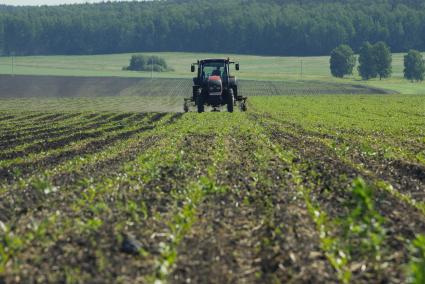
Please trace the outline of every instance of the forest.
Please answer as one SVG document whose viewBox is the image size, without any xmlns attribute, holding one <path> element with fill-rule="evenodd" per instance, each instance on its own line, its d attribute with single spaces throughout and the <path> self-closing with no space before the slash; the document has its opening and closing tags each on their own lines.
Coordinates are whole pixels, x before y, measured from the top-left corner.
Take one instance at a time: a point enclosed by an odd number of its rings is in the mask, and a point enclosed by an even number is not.
<svg viewBox="0 0 425 284">
<path fill-rule="evenodd" d="M 403 52 L 410 49 L 425 50 L 425 2 L 420 0 L 260 0 L 169 0 L 165 1 L 124 2 L 108 2 L 93 4 L 30 7 L 23 6 L 19 7 L 0 5 L 0 55 L 100 54 L 145 51 L 169 51 L 216 52 L 269 55 L 304 56 L 329 54 L 331 50 L 340 44 L 348 44 L 357 52 L 364 41 L 372 42 L 385 41 L 390 47 L 392 52 Z"/>
</svg>

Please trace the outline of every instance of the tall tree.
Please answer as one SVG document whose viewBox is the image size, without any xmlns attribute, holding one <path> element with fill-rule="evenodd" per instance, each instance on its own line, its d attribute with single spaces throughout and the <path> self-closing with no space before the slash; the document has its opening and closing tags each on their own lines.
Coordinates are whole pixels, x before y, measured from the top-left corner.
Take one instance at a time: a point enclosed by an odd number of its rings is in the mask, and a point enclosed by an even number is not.
<svg viewBox="0 0 425 284">
<path fill-rule="evenodd" d="M 407 55 L 404 56 L 404 77 L 409 80 L 414 81 L 423 81 L 425 76 L 425 62 L 422 55 L 419 51 L 415 50 L 410 50 Z"/>
<path fill-rule="evenodd" d="M 365 42 L 360 49 L 359 54 L 359 63 L 358 70 L 360 75 L 364 80 L 368 80 L 372 78 L 376 78 L 378 73 L 377 72 L 377 68 L 374 53 L 374 47 L 369 42 Z"/>
<path fill-rule="evenodd" d="M 0 19 L 0 56 L 4 54 L 4 29 L 3 24 Z"/>
<path fill-rule="evenodd" d="M 390 49 L 385 42 L 380 41 L 373 46 L 373 52 L 377 74 L 379 75 L 380 80 L 383 78 L 387 78 L 391 76 L 392 72 L 392 55 Z"/>
<path fill-rule="evenodd" d="M 342 78 L 346 75 L 351 75 L 356 61 L 354 53 L 350 46 L 346 45 L 341 45 L 332 50 L 330 58 L 330 66 L 331 74 L 335 77 Z"/>
</svg>

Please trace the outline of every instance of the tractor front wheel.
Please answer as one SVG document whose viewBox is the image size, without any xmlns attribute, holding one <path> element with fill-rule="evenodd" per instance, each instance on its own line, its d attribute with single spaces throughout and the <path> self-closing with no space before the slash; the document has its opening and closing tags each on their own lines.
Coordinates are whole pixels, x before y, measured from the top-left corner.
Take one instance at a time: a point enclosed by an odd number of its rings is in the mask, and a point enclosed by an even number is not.
<svg viewBox="0 0 425 284">
<path fill-rule="evenodd" d="M 228 91 L 227 98 L 227 108 L 228 112 L 233 112 L 234 104 L 234 94 L 233 89 L 229 89 Z"/>
</svg>

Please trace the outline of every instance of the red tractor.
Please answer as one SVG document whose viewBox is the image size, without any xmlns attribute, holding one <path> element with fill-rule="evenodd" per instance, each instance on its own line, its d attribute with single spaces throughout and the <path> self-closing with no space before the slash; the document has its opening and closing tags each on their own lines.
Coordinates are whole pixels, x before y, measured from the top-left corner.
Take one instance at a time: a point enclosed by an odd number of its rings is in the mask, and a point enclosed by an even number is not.
<svg viewBox="0 0 425 284">
<path fill-rule="evenodd" d="M 197 107 L 197 111 L 200 113 L 204 112 L 206 106 L 211 106 L 214 111 L 219 111 L 219 107 L 226 105 L 228 112 L 233 112 L 235 106 L 238 104 L 242 112 L 247 110 L 246 102 L 247 98 L 242 96 L 238 95 L 238 87 L 236 77 L 230 75 L 230 65 L 235 63 L 235 69 L 239 71 L 239 63 L 236 63 L 227 59 L 205 59 L 191 65 L 191 72 L 195 72 L 195 65 L 197 65 L 197 77 L 192 78 L 194 83 L 192 97 L 184 99 L 184 111 L 188 113 L 190 104 Z"/>
</svg>

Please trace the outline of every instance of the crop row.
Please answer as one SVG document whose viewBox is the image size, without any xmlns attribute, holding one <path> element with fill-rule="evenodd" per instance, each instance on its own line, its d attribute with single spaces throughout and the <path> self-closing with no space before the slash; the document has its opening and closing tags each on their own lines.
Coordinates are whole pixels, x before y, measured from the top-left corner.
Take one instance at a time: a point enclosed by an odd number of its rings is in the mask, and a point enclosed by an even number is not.
<svg viewBox="0 0 425 284">
<path fill-rule="evenodd" d="M 283 128 L 279 128 L 279 124 L 265 121 L 265 125 L 270 125 L 272 138 L 285 149 L 292 149 L 286 156 L 291 157 L 294 162 L 292 166 L 298 178 L 299 186 L 306 196 L 307 204 L 310 209 L 312 217 L 320 228 L 324 230 L 323 248 L 327 251 L 331 262 L 340 273 L 341 280 L 355 279 L 356 283 L 366 277 L 370 280 L 376 277 L 373 281 L 388 281 L 403 277 L 403 263 L 407 262 L 409 251 L 408 242 L 404 242 L 406 235 L 413 235 L 423 233 L 425 226 L 423 222 L 423 212 L 418 211 L 416 207 L 383 189 L 379 180 L 364 173 L 338 157 L 331 148 L 306 136 L 300 136 Z M 358 177 L 367 180 L 366 184 Z M 399 220 L 402 213 L 404 220 Z M 390 209 L 387 204 L 392 204 Z"/>
<path fill-rule="evenodd" d="M 122 175 L 118 173 L 112 173 L 99 181 L 90 180 L 82 177 L 79 181 L 64 184 L 67 190 L 62 196 L 57 193 L 58 189 L 58 184 L 50 184 L 56 180 L 53 177 L 48 175 L 43 178 L 41 182 L 39 181 L 35 184 L 29 186 L 23 185 L 23 190 L 27 189 L 40 191 L 49 197 L 56 195 L 58 199 L 59 205 L 63 202 L 63 198 L 70 194 L 69 190 L 75 187 L 87 192 L 82 198 L 78 198 L 75 196 L 70 196 L 76 200 L 70 204 L 70 208 L 78 207 L 78 212 L 81 212 L 93 210 L 98 204 L 94 207 L 89 206 L 96 198 L 95 196 L 110 188 L 113 192 L 105 193 L 101 198 L 102 201 L 109 200 L 113 201 L 114 210 L 122 209 L 123 210 L 136 210 L 140 204 L 136 200 L 142 196 L 140 196 L 133 201 L 128 200 L 132 204 L 129 209 L 127 204 L 123 204 L 124 208 L 120 208 L 121 201 L 120 196 L 111 199 L 107 198 L 106 194 L 117 194 L 121 195 L 124 193 L 116 192 L 115 186 L 120 187 L 124 187 L 122 191 L 126 194 L 124 189 L 130 184 L 137 182 L 140 182 L 140 177 L 146 183 L 146 187 L 151 189 L 143 193 L 143 195 L 153 194 L 150 198 L 154 201 L 158 193 L 160 198 L 163 195 L 154 191 L 159 185 L 163 185 L 171 182 L 184 183 L 179 190 L 185 190 L 184 179 L 181 178 L 175 179 L 177 177 L 164 175 L 159 172 L 159 175 L 155 174 L 154 168 L 158 167 L 166 169 L 171 166 L 169 170 L 174 169 L 179 170 L 181 162 L 179 156 L 185 153 L 182 149 L 176 157 L 174 148 L 183 143 L 184 143 L 183 136 L 179 136 L 178 141 L 176 138 L 172 137 L 165 138 L 159 141 L 157 146 L 151 151 L 148 150 L 144 155 L 134 157 L 129 163 L 124 164 L 121 168 L 127 169 L 123 174 L 125 174 L 125 178 L 119 177 Z M 151 202 L 146 206 L 153 207 L 153 210 L 159 210 L 163 211 L 166 204 L 160 204 L 167 200 L 173 201 L 169 197 L 156 202 Z M 53 211 L 53 213 L 47 217 L 47 223 L 54 219 L 57 224 L 55 206 L 51 207 Z M 155 136 L 160 136 L 167 133 L 169 134 L 170 128 L 165 127 L 165 129 L 159 129 L 155 134 Z M 124 219 L 122 221 L 124 226 L 128 221 L 127 214 L 122 214 L 123 212 L 118 212 L 117 216 Z M 26 208 L 27 215 L 33 215 L 41 209 L 36 207 L 35 209 Z M 11 219 L 15 221 L 15 226 L 21 222 L 25 222 L 25 217 L 20 217 L 19 219 L 13 218 Z M 100 222 L 98 215 L 96 219 L 87 221 L 88 222 L 92 221 L 92 225 L 95 227 Z M 30 232 L 20 232 L 25 236 L 24 240 L 29 240 L 28 234 L 31 234 L 31 229 Z M 192 172 L 189 168 L 188 171 L 183 175 L 189 175 L 193 180 Z M 188 148 L 181 146 L 188 154 L 192 149 Z M 27 244 L 23 244 L 19 251 L 25 248 Z M 205 152 L 206 148 L 198 148 L 200 151 Z M 129 169 L 138 170 L 137 172 L 132 173 Z M 53 200 L 49 200 L 49 204 L 55 204 Z M 155 274 L 151 273 L 153 277 L 160 277 Z M 128 194 L 135 194 L 138 192 L 128 192 Z M 79 226 L 80 222 L 76 224 L 72 226 Z M 93 191 L 93 188 L 100 190 L 98 191 Z M 13 256 L 9 254 L 8 258 L 12 258 Z M 122 149 L 128 149 L 128 145 Z M 193 167 L 193 165 L 187 164 L 187 166 Z M 34 245 L 35 240 L 31 239 L 31 240 Z M 136 184 L 137 188 L 141 186 Z M 154 220 L 150 220 L 149 222 L 154 222 Z M 53 231 L 52 233 L 53 237 L 55 234 Z M 175 192 L 176 196 L 179 192 Z M 186 197 L 182 197 L 184 201 Z M 69 277 L 68 273 L 65 277 Z M 81 203 L 86 202 L 90 204 Z M 69 232 L 76 232 L 73 230 Z M 142 224 L 136 224 L 139 226 Z M 67 170 L 70 171 L 69 167 Z"/>
<path fill-rule="evenodd" d="M 27 154 L 1 162 L 4 172 L 0 190 L 0 282 L 69 282 L 200 283 L 215 279 L 219 282 L 271 283 L 276 282 L 406 282 L 408 277 L 419 279 L 425 245 L 420 235 L 425 232 L 424 212 L 418 198 L 406 192 L 412 184 L 422 188 L 421 180 L 411 180 L 411 184 L 400 183 L 366 163 L 383 165 L 392 160 L 370 159 L 359 161 L 354 158 L 361 149 L 362 140 L 347 136 L 341 131 L 323 135 L 324 121 L 320 127 L 313 128 L 304 124 L 308 119 L 295 123 L 284 116 L 286 108 L 277 103 L 272 109 L 264 102 L 254 100 L 249 113 L 161 114 L 118 114 L 97 125 L 96 116 L 83 113 L 52 123 L 52 132 L 59 135 L 46 140 L 52 143 L 75 134 L 96 132 L 97 136 L 54 147 L 47 146 L 46 152 L 34 148 L 40 141 L 25 141 L 34 130 L 36 136 L 50 133 L 49 127 L 29 130 L 30 123 L 19 130 L 19 114 L 13 114 L 8 127 L 21 131 L 6 154 L 31 149 Z"/>
<path fill-rule="evenodd" d="M 84 139 L 75 141 L 63 139 L 64 145 L 58 148 L 48 144 L 41 144 L 47 151 L 40 151 L 35 148 L 28 152 L 23 156 L 1 161 L 0 166 L 1 180 L 10 181 L 16 180 L 23 176 L 40 169 L 47 169 L 71 158 L 98 152 L 100 150 L 116 142 L 130 137 L 139 133 L 143 133 L 147 130 L 151 129 L 156 122 L 166 115 L 164 114 L 154 114 L 144 120 L 129 123 L 126 125 L 120 126 L 118 130 L 112 131 L 107 131 L 93 130 L 98 134 L 93 137 L 88 136 Z M 77 137 L 80 138 L 79 132 L 76 132 Z"/>
<path fill-rule="evenodd" d="M 17 139 L 10 140 L 4 139 L 6 141 L 8 148 L 0 155 L 0 159 L 10 159 L 19 156 L 20 152 L 26 154 L 41 150 L 45 151 L 52 148 L 58 148 L 72 142 L 89 138 L 96 137 L 105 132 L 115 132 L 120 130 L 131 124 L 140 124 L 141 122 L 140 117 L 134 118 L 134 114 L 129 114 L 121 115 L 109 118 L 108 121 L 94 122 L 89 121 L 87 124 L 80 118 L 80 124 L 71 125 L 67 120 L 64 126 L 54 127 L 50 127 L 41 131 L 37 129 L 36 133 L 32 132 L 28 133 Z M 145 117 L 141 117 L 142 121 Z"/>
</svg>

